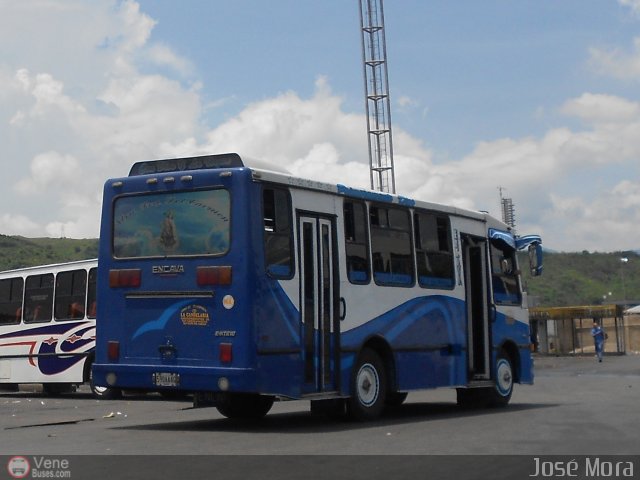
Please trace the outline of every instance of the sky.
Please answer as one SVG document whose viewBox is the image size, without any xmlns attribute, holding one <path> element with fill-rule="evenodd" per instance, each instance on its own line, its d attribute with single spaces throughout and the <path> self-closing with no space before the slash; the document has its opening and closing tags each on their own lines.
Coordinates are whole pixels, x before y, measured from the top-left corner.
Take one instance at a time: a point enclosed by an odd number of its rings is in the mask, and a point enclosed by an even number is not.
<svg viewBox="0 0 640 480">
<path fill-rule="evenodd" d="M 274 163 L 301 177 L 368 188 L 369 174 L 359 10 L 356 0 L 183 0 L 0 0 L 0 234 L 33 237 L 97 238 L 99 231 L 102 186 L 107 178 L 124 176 L 135 161 L 183 156 L 236 152 Z M 387 0 L 384 6 L 397 193 L 418 199 L 500 214 L 499 188 L 514 201 L 517 233 L 542 235 L 545 248 L 560 251 L 616 251 L 640 248 L 640 88 L 640 0 Z"/>
</svg>

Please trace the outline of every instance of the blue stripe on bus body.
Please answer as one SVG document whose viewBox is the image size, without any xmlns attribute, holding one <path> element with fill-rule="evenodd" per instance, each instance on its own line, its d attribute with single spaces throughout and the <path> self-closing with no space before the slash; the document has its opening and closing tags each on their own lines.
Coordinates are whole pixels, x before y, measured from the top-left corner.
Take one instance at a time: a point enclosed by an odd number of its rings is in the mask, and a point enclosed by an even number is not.
<svg viewBox="0 0 640 480">
<path fill-rule="evenodd" d="M 272 298 L 282 317 L 293 342 L 299 343 L 300 341 L 299 313 L 289 298 L 281 287 L 276 281 L 271 281 L 269 286 Z"/>
<path fill-rule="evenodd" d="M 52 375 L 60 373 L 68 369 L 87 357 L 83 355 L 79 355 L 67 352 L 63 353 L 59 352 L 55 355 L 46 355 L 48 354 L 56 354 L 56 343 L 52 344 L 42 343 L 38 353 L 44 355 L 38 358 L 38 367 L 41 372 L 46 375 Z"/>
<path fill-rule="evenodd" d="M 51 323 L 6 334 L 0 335 L 0 339 L 11 339 L 23 337 L 63 335 L 73 331 L 76 338 L 70 341 L 69 337 L 65 338 L 56 338 L 49 342 L 38 339 L 33 339 L 33 345 L 39 349 L 31 355 L 37 358 L 37 367 L 40 372 L 46 375 L 53 375 L 61 373 L 87 358 L 87 352 L 91 352 L 93 348 L 83 348 L 96 341 L 94 338 L 81 339 L 83 335 L 96 327 L 92 321 L 64 321 L 64 323 Z"/>
<path fill-rule="evenodd" d="M 423 296 L 411 300 L 383 314 L 360 326 L 343 333 L 341 342 L 343 347 L 348 349 L 359 348 L 363 341 L 370 337 L 378 335 L 386 339 L 390 344 L 392 348 L 400 348 L 409 346 L 458 343 L 464 339 L 464 331 L 456 331 L 455 327 L 456 319 L 459 318 L 459 327 L 464 327 L 464 303 L 460 300 L 443 296 Z M 435 325 L 442 324 L 445 328 L 444 332 L 439 329 L 426 329 L 428 323 Z M 410 331 L 417 326 L 420 333 L 424 334 L 423 338 L 418 337 Z M 404 338 L 408 334 L 408 338 Z"/>
<path fill-rule="evenodd" d="M 93 322 L 84 321 L 76 322 L 65 321 L 58 323 L 49 323 L 35 327 L 4 334 L 0 335 L 0 339 L 4 339 L 36 335 L 61 334 L 84 324 L 88 325 Z"/>
<path fill-rule="evenodd" d="M 393 350 L 396 363 L 397 388 L 408 390 L 418 388 L 458 385 L 465 382 L 465 363 L 463 352 L 466 340 L 465 331 L 464 303 L 457 299 L 438 295 L 415 298 L 381 315 L 367 323 L 343 334 L 343 347 L 356 349 L 368 338 L 379 336 L 385 339 Z M 341 365 L 344 382 L 348 382 L 351 368 L 355 359 L 354 353 Z"/>
<path fill-rule="evenodd" d="M 382 202 L 389 203 L 393 203 L 393 195 L 388 194 L 349 187 L 338 183 L 337 188 L 338 193 L 352 197 L 366 200 Z"/>
</svg>

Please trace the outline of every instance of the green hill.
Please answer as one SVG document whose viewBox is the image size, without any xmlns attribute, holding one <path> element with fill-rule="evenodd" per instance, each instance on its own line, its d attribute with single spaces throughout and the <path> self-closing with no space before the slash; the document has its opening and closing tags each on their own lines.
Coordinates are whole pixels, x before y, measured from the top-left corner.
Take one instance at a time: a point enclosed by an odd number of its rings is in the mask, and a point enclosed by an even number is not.
<svg viewBox="0 0 640 480">
<path fill-rule="evenodd" d="M 565 306 L 606 304 L 627 301 L 632 304 L 636 300 L 640 301 L 640 256 L 633 252 L 591 253 L 585 251 L 581 253 L 545 253 L 543 276 L 533 278 L 526 273 L 523 275 L 531 300 L 530 304 L 538 306 Z M 528 263 L 527 259 L 521 259 L 521 267 L 524 272 Z M 628 262 L 623 262 L 621 258 L 626 258 Z"/>
<path fill-rule="evenodd" d="M 96 258 L 98 254 L 98 239 L 32 238 L 0 235 L 0 270 L 6 270 L 31 266 L 42 265 L 83 259 Z"/>
<path fill-rule="evenodd" d="M 545 253 L 544 264 L 544 274 L 540 277 L 531 277 L 527 271 L 528 259 L 523 255 L 520 262 L 523 272 L 524 281 L 530 297 L 530 306 L 562 306 L 589 305 L 618 302 L 625 300 L 637 300 L 640 304 L 640 256 L 633 252 L 595 253 Z M 94 258 L 98 255 L 98 239 L 32 238 L 0 235 L 0 270 Z M 622 262 L 620 258 L 627 258 L 628 262 Z"/>
</svg>

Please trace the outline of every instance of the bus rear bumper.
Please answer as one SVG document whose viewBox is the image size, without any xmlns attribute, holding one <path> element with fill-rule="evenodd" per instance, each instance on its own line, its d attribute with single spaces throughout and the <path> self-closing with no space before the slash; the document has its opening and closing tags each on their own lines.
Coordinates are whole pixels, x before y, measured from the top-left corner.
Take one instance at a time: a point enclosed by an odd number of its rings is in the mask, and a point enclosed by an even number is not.
<svg viewBox="0 0 640 480">
<path fill-rule="evenodd" d="M 190 392 L 200 391 L 207 392 L 222 392 L 229 391 L 250 393 L 259 391 L 256 370 L 247 368 L 192 367 L 160 365 L 95 364 L 93 366 L 93 381 L 95 385 L 114 388 L 152 391 L 175 390 Z"/>
</svg>

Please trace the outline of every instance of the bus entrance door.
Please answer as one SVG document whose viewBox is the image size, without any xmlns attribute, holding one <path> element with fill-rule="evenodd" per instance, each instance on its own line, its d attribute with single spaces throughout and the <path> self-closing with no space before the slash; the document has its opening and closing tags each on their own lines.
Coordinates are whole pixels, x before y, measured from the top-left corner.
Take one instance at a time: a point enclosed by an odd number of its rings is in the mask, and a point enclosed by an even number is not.
<svg viewBox="0 0 640 480">
<path fill-rule="evenodd" d="M 468 370 L 469 380 L 490 380 L 490 343 L 488 297 L 487 276 L 487 244 L 486 239 L 462 234 L 464 268 L 465 290 L 466 299 Z"/>
<path fill-rule="evenodd" d="M 305 214 L 298 217 L 300 260 L 299 265 L 301 314 L 302 320 L 303 361 L 304 367 L 305 393 L 315 393 L 335 391 L 338 387 L 337 383 L 339 340 L 338 299 L 338 284 L 335 274 L 337 269 L 334 249 L 336 244 L 334 222 L 328 217 Z"/>
</svg>

